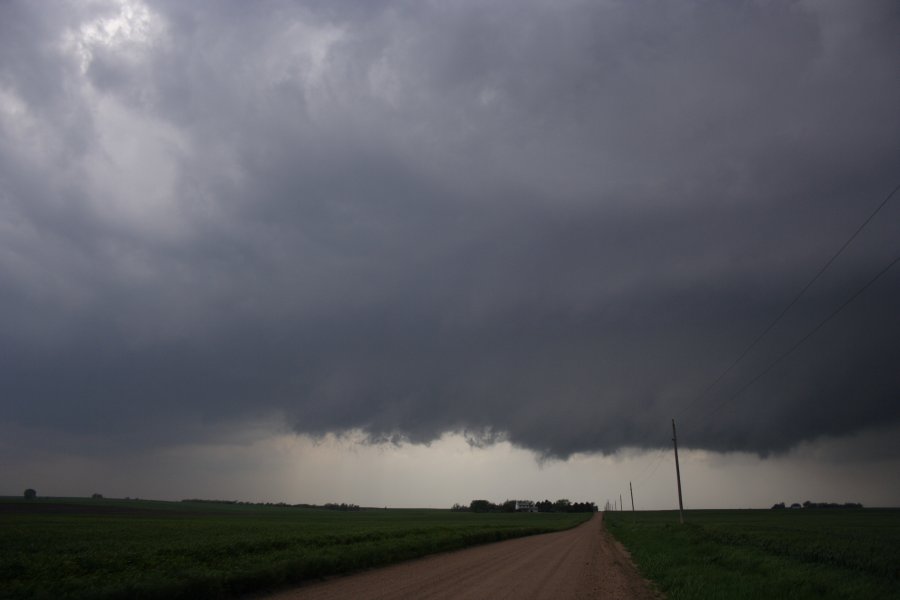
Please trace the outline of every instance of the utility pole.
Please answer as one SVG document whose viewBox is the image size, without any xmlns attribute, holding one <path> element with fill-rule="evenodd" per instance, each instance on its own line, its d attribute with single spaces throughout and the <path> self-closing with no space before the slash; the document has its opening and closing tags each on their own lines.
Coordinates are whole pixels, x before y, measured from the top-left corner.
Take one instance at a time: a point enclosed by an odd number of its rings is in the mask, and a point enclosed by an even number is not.
<svg viewBox="0 0 900 600">
<path fill-rule="evenodd" d="M 619 506 L 619 510 L 622 511 L 624 510 L 624 506 L 621 493 L 620 492 Z"/>
<path fill-rule="evenodd" d="M 631 498 L 632 512 L 634 512 L 635 511 L 633 493 L 633 489 L 631 481 L 630 480 L 629 485 L 629 486 Z"/>
<path fill-rule="evenodd" d="M 677 435 L 676 431 L 675 418 L 672 419 L 673 438 L 674 450 L 675 454 L 676 472 L 678 490 L 679 506 L 679 513 L 680 523 L 684 524 L 683 513 L 682 486 L 681 487 L 680 471 L 678 455 Z"/>
</svg>

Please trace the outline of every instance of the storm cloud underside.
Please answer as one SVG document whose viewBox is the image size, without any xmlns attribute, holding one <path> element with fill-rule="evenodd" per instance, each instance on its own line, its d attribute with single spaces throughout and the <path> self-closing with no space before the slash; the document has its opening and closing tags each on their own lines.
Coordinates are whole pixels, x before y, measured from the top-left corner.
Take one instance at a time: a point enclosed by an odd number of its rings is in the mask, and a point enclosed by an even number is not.
<svg viewBox="0 0 900 600">
<path fill-rule="evenodd" d="M 315 435 L 360 429 L 373 438 L 429 442 L 450 431 L 467 433 L 475 443 L 503 439 L 547 456 L 665 445 L 669 418 L 683 421 L 693 448 L 775 453 L 824 435 L 842 436 L 900 422 L 900 269 L 888 272 L 792 355 L 738 396 L 741 387 L 900 253 L 900 198 L 891 201 L 770 335 L 712 391 L 696 398 L 776 315 L 898 182 L 900 149 L 899 12 L 894 2 L 416 2 L 130 3 L 2 3 L 0 19 L 0 409 L 6 425 L 87 436 L 118 435 L 147 446 L 202 436 L 208 429 L 275 416 L 296 431 Z"/>
</svg>

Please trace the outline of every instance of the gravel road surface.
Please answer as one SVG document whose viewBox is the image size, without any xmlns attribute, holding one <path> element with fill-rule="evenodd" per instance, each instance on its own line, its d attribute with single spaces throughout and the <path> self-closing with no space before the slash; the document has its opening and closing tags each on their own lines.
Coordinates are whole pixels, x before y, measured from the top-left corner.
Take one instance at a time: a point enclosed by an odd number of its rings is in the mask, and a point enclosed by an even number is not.
<svg viewBox="0 0 900 600">
<path fill-rule="evenodd" d="M 479 599 L 652 599 L 660 598 L 639 575 L 626 552 L 603 527 L 601 513 L 572 530 L 515 539 L 427 557 L 392 566 L 314 583 L 268 596 L 266 600 L 274 600 Z"/>
</svg>

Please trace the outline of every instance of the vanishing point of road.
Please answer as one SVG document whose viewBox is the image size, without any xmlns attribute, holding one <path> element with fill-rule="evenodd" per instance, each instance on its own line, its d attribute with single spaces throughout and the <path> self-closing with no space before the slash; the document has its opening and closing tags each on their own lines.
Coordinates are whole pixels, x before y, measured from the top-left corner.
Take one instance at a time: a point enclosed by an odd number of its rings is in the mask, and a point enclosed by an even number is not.
<svg viewBox="0 0 900 600">
<path fill-rule="evenodd" d="M 656 599 L 660 597 L 638 573 L 626 552 L 603 527 L 602 514 L 597 514 L 587 522 L 567 531 L 525 537 L 427 557 L 387 567 L 313 583 L 267 596 L 267 600 L 341 600 L 351 598 L 359 600 L 515 599 L 555 600 L 576 599 Z"/>
</svg>

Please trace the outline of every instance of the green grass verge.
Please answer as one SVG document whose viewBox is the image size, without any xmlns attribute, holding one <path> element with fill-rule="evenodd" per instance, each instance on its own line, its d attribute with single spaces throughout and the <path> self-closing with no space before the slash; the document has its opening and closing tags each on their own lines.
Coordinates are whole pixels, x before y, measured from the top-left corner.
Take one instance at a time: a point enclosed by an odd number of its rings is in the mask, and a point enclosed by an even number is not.
<svg viewBox="0 0 900 600">
<path fill-rule="evenodd" d="M 608 512 L 604 517 L 607 528 L 628 549 L 643 575 L 652 581 L 671 599 L 738 599 L 789 598 L 794 599 L 863 598 L 900 599 L 900 510 L 886 509 L 836 510 L 820 509 L 788 510 L 766 510 L 689 511 L 685 513 L 685 525 L 679 525 L 677 512 Z"/>
<path fill-rule="evenodd" d="M 590 514 L 483 514 L 457 513 L 446 510 L 370 510 L 343 512 L 314 509 L 140 501 L 65 499 L 40 499 L 32 503 L 0 499 L 0 599 L 225 598 L 313 579 L 392 563 L 432 553 L 521 536 L 569 528 L 585 520 Z"/>
</svg>

